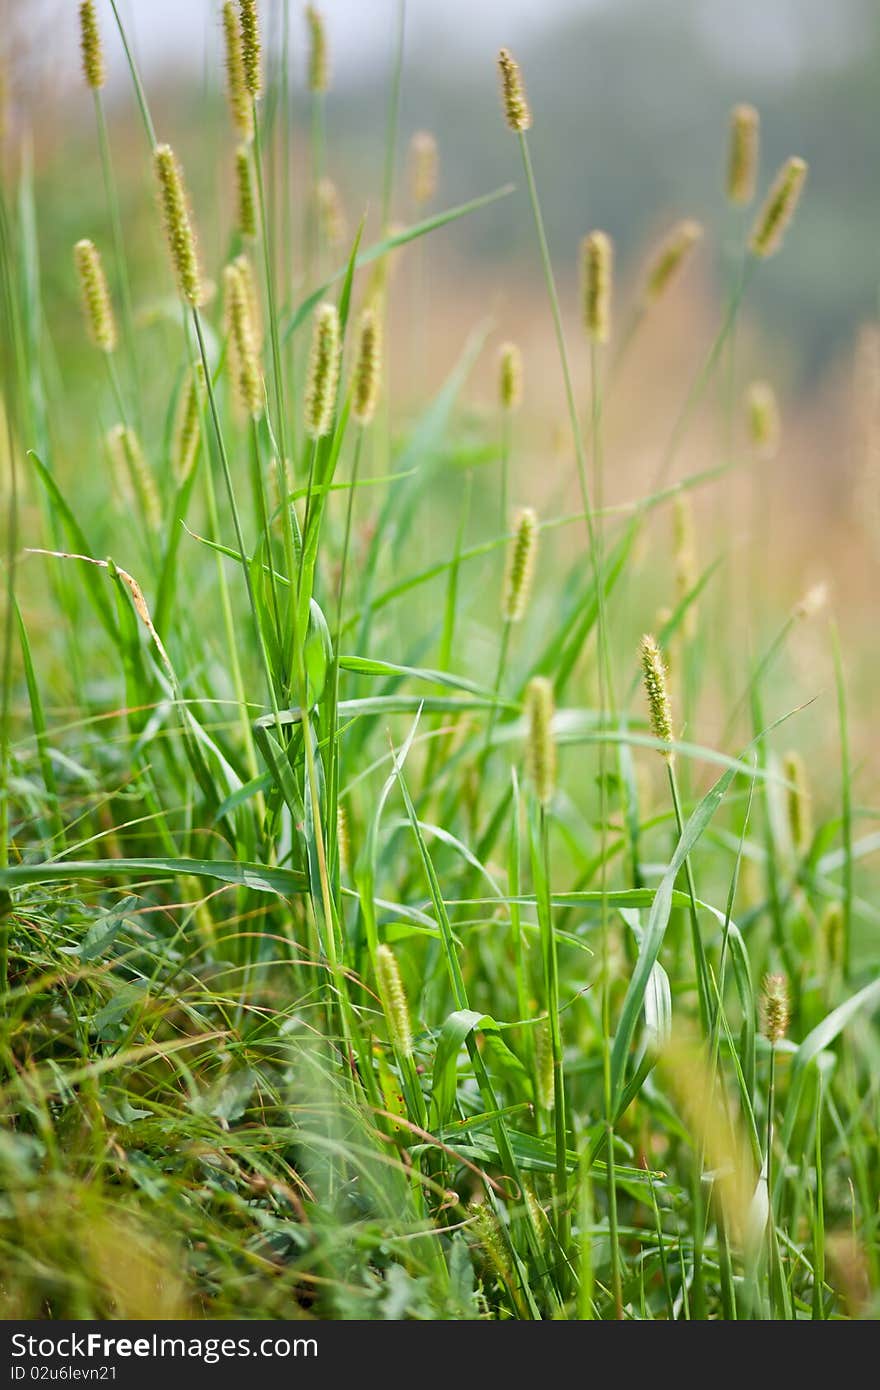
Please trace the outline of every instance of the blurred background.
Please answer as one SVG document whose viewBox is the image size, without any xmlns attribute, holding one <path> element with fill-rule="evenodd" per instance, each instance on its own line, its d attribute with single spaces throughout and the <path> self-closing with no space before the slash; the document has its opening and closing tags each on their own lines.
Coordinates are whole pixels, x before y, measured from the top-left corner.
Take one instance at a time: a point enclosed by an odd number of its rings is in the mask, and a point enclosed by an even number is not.
<svg viewBox="0 0 880 1390">
<path fill-rule="evenodd" d="M 522 62 L 534 115 L 531 143 L 551 246 L 575 348 L 579 388 L 586 403 L 587 358 L 577 317 L 577 250 L 582 235 L 598 225 L 616 242 L 620 323 L 652 249 L 675 219 L 696 217 L 707 233 L 691 266 L 647 323 L 616 384 L 607 412 L 609 501 L 625 501 L 644 491 L 690 383 L 714 337 L 754 209 L 735 216 L 723 196 L 728 114 L 734 102 L 752 102 L 762 117 L 760 197 L 783 158 L 798 153 L 811 164 L 807 193 L 781 254 L 756 268 L 737 335 L 735 376 L 723 389 L 741 394 L 755 377 L 771 380 L 782 404 L 782 451 L 760 480 L 757 531 L 749 487 L 697 499 L 704 564 L 722 544 L 732 574 L 745 573 L 747 548 L 755 542 L 776 610 L 795 604 L 809 584 L 830 579 L 839 619 L 865 658 L 856 677 L 870 690 L 869 636 L 875 622 L 876 563 L 880 548 L 880 387 L 872 357 L 880 279 L 880 6 L 869 0 L 590 0 L 409 0 L 394 219 L 403 223 L 417 219 L 406 178 L 406 144 L 417 129 L 433 131 L 439 146 L 438 210 L 513 181 L 516 193 L 403 253 L 393 289 L 401 328 L 390 344 L 397 411 L 437 390 L 475 329 L 489 336 L 464 396 L 476 439 L 495 429 L 495 344 L 511 337 L 523 346 L 527 401 L 516 449 L 520 500 L 558 506 L 548 463 L 571 454 L 563 421 L 561 386 L 518 154 L 499 111 L 494 55 L 502 43 Z M 82 330 L 68 248 L 82 235 L 107 238 L 91 101 L 78 66 L 76 0 L 0 0 L 6 49 L 4 100 L 7 155 L 23 147 L 34 162 L 44 305 L 67 392 L 87 391 L 95 363 L 80 349 Z M 210 273 L 216 276 L 227 251 L 232 217 L 231 134 L 224 110 L 219 4 L 212 0 L 118 0 L 133 35 L 160 133 L 178 148 L 188 173 Z M 327 110 L 328 171 L 338 186 L 350 232 L 365 210 L 377 231 L 389 76 L 398 8 L 394 0 L 323 0 L 332 61 Z M 143 322 L 169 283 L 157 218 L 145 216 L 150 184 L 141 131 L 108 0 L 98 5 L 108 58 L 110 126 L 138 312 Z M 291 151 L 307 185 L 309 116 L 303 5 L 264 0 L 268 62 L 279 63 L 287 17 L 294 123 Z M 721 383 L 695 422 L 677 465 L 679 474 L 717 465 L 727 448 L 717 422 Z M 413 337 L 413 297 L 428 308 L 429 333 Z M 157 404 L 169 396 L 159 340 L 155 350 Z M 67 457 L 86 445 L 72 423 Z"/>
</svg>

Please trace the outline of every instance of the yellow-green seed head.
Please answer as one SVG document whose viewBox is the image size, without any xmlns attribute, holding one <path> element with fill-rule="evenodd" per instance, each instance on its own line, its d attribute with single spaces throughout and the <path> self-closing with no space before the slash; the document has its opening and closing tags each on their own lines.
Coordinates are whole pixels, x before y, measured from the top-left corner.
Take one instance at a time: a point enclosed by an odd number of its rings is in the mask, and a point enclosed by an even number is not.
<svg viewBox="0 0 880 1390">
<path fill-rule="evenodd" d="M 252 103 L 246 82 L 241 31 L 233 0 L 226 0 L 222 12 L 224 39 L 227 94 L 230 113 L 234 128 L 243 141 L 250 142 L 254 136 Z"/>
<path fill-rule="evenodd" d="M 727 174 L 727 194 L 730 201 L 737 206 L 747 206 L 754 198 L 758 163 L 759 133 L 759 115 L 755 107 L 748 104 L 739 104 L 731 110 Z"/>
<path fill-rule="evenodd" d="M 503 410 L 512 413 L 519 409 L 522 400 L 523 378 L 522 355 L 517 345 L 511 342 L 504 342 L 499 349 L 499 390 L 500 402 Z"/>
<path fill-rule="evenodd" d="M 534 677 L 527 685 L 525 703 L 528 727 L 526 750 L 527 771 L 538 801 L 545 807 L 552 801 L 556 783 L 556 747 L 553 729 L 554 711 L 553 689 L 550 681 L 542 677 Z"/>
<path fill-rule="evenodd" d="M 396 1052 L 405 1057 L 411 1057 L 413 1052 L 413 1040 L 407 1000 L 398 964 L 394 955 L 388 946 L 382 944 L 377 947 L 375 963 L 377 986 L 385 1017 L 390 1041 Z"/>
<path fill-rule="evenodd" d="M 85 239 L 78 242 L 74 249 L 74 257 L 80 285 L 84 312 L 89 333 L 96 346 L 104 353 L 111 354 L 117 346 L 117 332 L 110 294 L 100 255 L 92 241 Z"/>
<path fill-rule="evenodd" d="M 172 474 L 179 485 L 189 477 L 197 458 L 201 441 L 201 413 L 206 394 L 206 383 L 203 365 L 199 363 L 188 372 L 179 396 L 175 416 L 171 452 Z"/>
<path fill-rule="evenodd" d="M 262 89 L 261 56 L 261 47 L 257 6 L 257 0 L 239 0 L 239 15 L 241 38 L 241 45 L 245 87 L 252 99 L 259 99 Z"/>
<path fill-rule="evenodd" d="M 765 1037 L 774 1045 L 786 1037 L 789 1023 L 789 1006 L 788 989 L 786 977 L 780 974 L 766 974 L 763 983 L 762 1006 L 762 1024 Z"/>
<path fill-rule="evenodd" d="M 643 300 L 646 305 L 653 304 L 660 298 L 688 260 L 691 252 L 703 237 L 703 229 L 700 223 L 692 219 L 685 219 L 676 225 L 658 249 L 648 266 L 643 293 Z"/>
<path fill-rule="evenodd" d="M 338 249 L 346 238 L 346 221 L 338 188 L 331 178 L 322 178 L 317 185 L 316 193 L 319 224 L 322 242 L 331 249 Z"/>
<path fill-rule="evenodd" d="M 544 1014 L 538 1023 L 535 1033 L 535 1079 L 536 1099 L 540 1107 L 546 1111 L 553 1110 L 555 1102 L 552 1041 L 549 1020 Z"/>
<path fill-rule="evenodd" d="M 519 65 L 507 49 L 501 49 L 498 55 L 498 64 L 504 113 L 508 125 L 511 130 L 518 133 L 525 132 L 531 127 L 532 118 Z"/>
<path fill-rule="evenodd" d="M 779 172 L 756 219 L 749 241 L 749 249 L 756 258 L 765 259 L 776 253 L 780 248 L 786 231 L 793 217 L 800 199 L 807 176 L 808 166 L 802 158 L 793 157 L 788 159 Z"/>
<path fill-rule="evenodd" d="M 595 231 L 584 237 L 582 244 L 581 268 L 584 324 L 588 336 L 597 343 L 604 344 L 609 340 L 611 331 L 611 307 L 613 280 L 613 244 L 609 236 L 601 231 Z"/>
<path fill-rule="evenodd" d="M 236 175 L 237 217 L 238 229 L 243 239 L 250 240 L 257 236 L 257 221 L 252 172 L 249 150 L 246 145 L 241 145 L 236 152 Z"/>
<path fill-rule="evenodd" d="M 138 437 L 134 430 L 119 423 L 109 432 L 108 443 L 117 477 L 127 476 L 134 490 L 144 521 L 151 531 L 159 530 L 162 522 L 162 508 L 154 477 L 145 457 Z"/>
<path fill-rule="evenodd" d="M 693 589 L 698 581 L 695 529 L 693 511 L 690 494 L 680 493 L 675 496 L 673 513 L 674 527 L 674 558 L 677 598 L 680 603 Z M 690 638 L 695 635 L 697 614 L 696 605 L 692 602 L 686 611 L 684 619 L 684 634 Z"/>
<path fill-rule="evenodd" d="M 469 1203 L 468 1212 L 472 1220 L 471 1232 L 485 1260 L 505 1285 L 512 1291 L 517 1289 L 519 1280 L 510 1257 L 508 1246 L 498 1217 L 487 1201 Z"/>
<path fill-rule="evenodd" d="M 106 78 L 102 44 L 96 13 L 94 0 L 81 0 L 79 11 L 82 63 L 86 84 L 96 92 L 104 86 Z"/>
<path fill-rule="evenodd" d="M 344 877 L 350 873 L 351 863 L 351 850 L 350 831 L 348 815 L 345 807 L 340 801 L 337 805 L 337 849 L 340 872 Z M 277 480 L 278 474 L 276 468 L 274 475 Z"/>
<path fill-rule="evenodd" d="M 502 600 L 502 615 L 506 623 L 516 623 L 522 620 L 525 614 L 532 586 L 537 555 L 538 523 L 536 514 L 532 508 L 521 508 L 514 514 L 512 528 L 513 534 L 508 546 Z"/>
<path fill-rule="evenodd" d="M 197 307 L 203 302 L 203 289 L 194 231 L 189 211 L 187 195 L 180 166 L 170 146 L 161 143 L 154 150 L 154 167 L 170 256 L 181 296 L 191 307 Z"/>
<path fill-rule="evenodd" d="M 655 738 L 666 745 L 671 745 L 673 738 L 671 708 L 668 691 L 667 672 L 659 645 L 653 635 L 645 634 L 641 643 L 641 660 L 651 728 Z M 669 762 L 673 757 L 673 749 L 668 746 L 662 752 Z"/>
<path fill-rule="evenodd" d="M 250 320 L 250 329 L 255 351 L 259 357 L 262 351 L 263 337 L 262 312 L 257 278 L 251 261 L 247 254 L 240 254 L 233 263 L 242 280 L 248 304 Z"/>
<path fill-rule="evenodd" d="M 334 305 L 324 302 L 317 308 L 314 322 L 304 406 L 304 421 L 306 433 L 314 440 L 330 433 L 334 416 L 339 374 L 340 332 L 338 313 Z"/>
<path fill-rule="evenodd" d="M 831 902 L 826 905 L 820 921 L 820 935 L 825 967 L 830 971 L 840 969 L 844 961 L 845 918 L 842 904 L 838 902 Z"/>
<path fill-rule="evenodd" d="M 755 381 L 747 388 L 745 400 L 748 431 L 751 444 L 757 458 L 763 461 L 768 461 L 774 457 L 778 451 L 781 433 L 780 416 L 776 396 L 771 386 L 763 381 Z"/>
<path fill-rule="evenodd" d="M 811 804 L 805 763 L 802 757 L 795 751 L 789 751 L 783 757 L 783 774 L 789 785 L 786 790 L 786 800 L 789 830 L 793 849 L 799 858 L 804 856 L 810 848 L 813 838 Z"/>
<path fill-rule="evenodd" d="M 313 92 L 325 92 L 329 85 L 329 63 L 326 30 L 323 16 L 315 6 L 308 4 L 305 11 L 309 37 L 308 64 L 308 87 Z"/>
<path fill-rule="evenodd" d="M 374 417 L 381 387 L 382 358 L 381 324 L 378 314 L 371 306 L 363 310 L 358 324 L 354 376 L 352 415 L 355 421 L 362 426 L 368 425 Z"/>
<path fill-rule="evenodd" d="M 435 137 L 428 131 L 418 131 L 413 136 L 410 143 L 410 183 L 412 200 L 417 207 L 423 207 L 434 199 L 437 187 L 438 157 L 437 143 Z"/>
<path fill-rule="evenodd" d="M 255 347 L 250 305 L 246 286 L 239 266 L 233 263 L 224 269 L 223 282 L 227 332 L 230 344 L 230 361 L 240 402 L 246 414 L 255 419 L 262 415 L 264 406 L 263 388 L 257 352 Z"/>
</svg>

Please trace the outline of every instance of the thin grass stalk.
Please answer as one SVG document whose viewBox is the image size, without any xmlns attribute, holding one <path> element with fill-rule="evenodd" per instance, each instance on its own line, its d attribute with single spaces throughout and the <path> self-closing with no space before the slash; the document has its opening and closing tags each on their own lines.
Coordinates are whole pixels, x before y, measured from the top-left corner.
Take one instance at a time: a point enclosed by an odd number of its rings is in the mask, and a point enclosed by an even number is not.
<svg viewBox="0 0 880 1390">
<path fill-rule="evenodd" d="M 117 185 L 114 172 L 107 128 L 106 117 L 101 89 L 95 89 L 93 93 L 100 155 L 105 192 L 110 217 L 117 285 L 122 313 L 123 335 L 128 362 L 130 385 L 134 395 L 137 427 L 142 428 L 138 394 L 134 389 L 138 374 L 130 280 L 125 252 Z"/>
</svg>

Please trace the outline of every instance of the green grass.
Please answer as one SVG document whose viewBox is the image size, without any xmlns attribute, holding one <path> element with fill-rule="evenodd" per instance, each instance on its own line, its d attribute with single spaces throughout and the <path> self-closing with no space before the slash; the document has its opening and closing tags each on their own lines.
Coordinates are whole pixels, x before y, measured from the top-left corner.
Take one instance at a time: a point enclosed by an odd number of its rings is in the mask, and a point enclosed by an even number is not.
<svg viewBox="0 0 880 1390">
<path fill-rule="evenodd" d="M 220 295 L 192 314 L 173 301 L 169 266 L 124 215 L 136 195 L 142 224 L 159 218 L 147 194 L 153 123 L 149 95 L 129 58 L 142 125 L 121 199 L 113 115 L 98 100 L 93 170 L 83 179 L 82 228 L 102 250 L 123 332 L 110 374 L 67 310 L 76 292 L 69 250 L 41 220 L 41 191 L 26 157 L 8 160 L 0 212 L 5 558 L 0 755 L 0 1313 L 7 1318 L 849 1318 L 880 1312 L 877 985 L 876 813 L 861 803 L 862 712 L 848 687 L 846 646 L 825 620 L 754 604 L 728 535 L 697 525 L 700 564 L 678 588 L 668 522 L 676 496 L 721 495 L 756 462 L 733 414 L 750 369 L 734 331 L 760 265 L 736 271 L 716 334 L 692 380 L 671 384 L 671 436 L 657 440 L 654 490 L 616 506 L 605 502 L 616 464 L 604 432 L 620 364 L 650 311 L 637 304 L 611 353 L 567 340 L 527 137 L 513 138 L 497 190 L 403 228 L 395 223 L 405 5 L 397 9 L 385 148 L 376 149 L 377 206 L 335 272 L 303 190 L 290 187 L 288 55 L 268 53 L 252 148 L 262 234 L 249 246 L 205 199 L 206 168 L 194 169 L 195 217 L 225 249 L 204 271 L 219 286 L 226 261 L 249 255 L 258 292 L 265 409 L 241 418 Z M 429 264 L 433 234 L 497 200 L 534 222 L 576 463 L 538 480 L 521 464 L 521 416 L 474 418 L 465 394 L 478 358 L 497 349 L 477 307 L 455 366 L 413 405 L 388 388 L 371 423 L 353 420 L 355 325 L 369 302 L 394 340 L 430 342 L 424 296 L 395 298 L 392 261 L 412 242 Z M 304 378 L 315 308 L 335 303 L 346 347 L 331 431 L 313 442 L 303 431 Z M 522 623 L 501 619 L 506 527 L 497 523 L 499 489 L 539 511 L 537 578 Z M 840 757 L 809 764 L 812 837 L 797 846 L 782 759 L 816 698 Z M 558 788 L 545 807 L 525 772 L 525 692 L 536 675 L 554 687 Z M 671 661 L 675 761 L 651 724 L 641 687 L 638 640 L 667 601 L 658 636 Z M 103 439 L 122 413 L 137 424 L 163 516 L 154 532 L 137 511 L 138 481 L 115 478 Z M 196 362 L 208 378 L 192 474 L 174 475 L 174 418 Z M 818 628 L 834 675 L 830 692 L 796 674 L 788 644 L 804 621 Z M 719 450 L 699 473 L 680 472 L 682 444 L 717 396 Z M 762 978 L 784 973 L 792 1009 L 786 1036 L 770 1043 L 761 1031 Z M 327 161 L 323 92 L 311 104 L 314 173 Z M 213 184 L 229 179 L 236 142 L 226 128 L 205 141 L 225 161 Z M 389 979 L 385 945 L 394 953 L 407 1002 Z M 586 391 L 573 365 L 590 358 Z"/>
</svg>

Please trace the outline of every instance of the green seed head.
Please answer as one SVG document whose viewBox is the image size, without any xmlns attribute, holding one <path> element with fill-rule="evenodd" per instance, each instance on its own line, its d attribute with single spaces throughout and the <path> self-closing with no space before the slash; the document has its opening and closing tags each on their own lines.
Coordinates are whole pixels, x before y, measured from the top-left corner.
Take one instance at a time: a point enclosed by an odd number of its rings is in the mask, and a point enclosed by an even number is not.
<svg viewBox="0 0 880 1390">
<path fill-rule="evenodd" d="M 197 458 L 201 440 L 201 413 L 206 394 L 206 383 L 203 365 L 199 363 L 189 370 L 179 395 L 175 416 L 171 453 L 172 471 L 177 483 L 181 484 L 189 477 Z"/>
<path fill-rule="evenodd" d="M 519 65 L 507 49 L 501 49 L 498 55 L 498 63 L 501 85 L 502 101 L 505 117 L 509 128 L 516 133 L 526 132 L 531 126 L 532 118 Z"/>
<path fill-rule="evenodd" d="M 594 231 L 583 239 L 581 265 L 584 326 L 589 337 L 600 345 L 608 342 L 611 330 L 611 306 L 613 275 L 613 244 L 609 236 L 601 231 Z"/>
<path fill-rule="evenodd" d="M 405 1057 L 411 1057 L 413 1052 L 412 1032 L 406 996 L 396 957 L 387 945 L 377 946 L 375 964 L 377 984 L 390 1040 L 396 1052 Z"/>
<path fill-rule="evenodd" d="M 499 349 L 499 390 L 500 402 L 503 410 L 512 413 L 519 409 L 522 400 L 523 372 L 522 356 L 518 346 L 511 342 L 504 342 Z"/>
<path fill-rule="evenodd" d="M 329 64 L 326 31 L 323 16 L 315 6 L 307 5 L 305 13 L 309 36 L 308 67 L 308 87 L 313 92 L 325 92 L 329 85 Z"/>
<path fill-rule="evenodd" d="M 549 1019 L 545 1013 L 538 1024 L 535 1033 L 535 1079 L 536 1099 L 543 1110 L 548 1111 L 553 1110 L 555 1102 L 552 1040 Z"/>
<path fill-rule="evenodd" d="M 110 294 L 100 255 L 92 241 L 85 239 L 78 242 L 74 249 L 74 258 L 79 279 L 85 317 L 90 335 L 98 348 L 106 354 L 112 354 L 117 345 L 117 332 Z"/>
<path fill-rule="evenodd" d="M 256 0 L 239 0 L 239 14 L 242 58 L 245 87 L 250 96 L 255 100 L 259 98 L 262 90 L 261 57 L 261 47 L 257 6 Z"/>
<path fill-rule="evenodd" d="M 89 87 L 96 91 L 104 86 L 106 74 L 100 32 L 97 20 L 94 0 L 81 0 L 79 11 L 82 61 L 85 79 Z"/>
<path fill-rule="evenodd" d="M 813 835 L 810 797 L 805 762 L 797 752 L 788 751 L 783 758 L 783 773 L 788 784 L 786 799 L 789 830 L 792 846 L 799 859 L 806 854 L 810 847 Z"/>
<path fill-rule="evenodd" d="M 537 552 L 538 524 L 536 513 L 530 508 L 522 508 L 515 513 L 513 519 L 513 535 L 508 547 L 502 599 L 502 616 L 507 623 L 514 623 L 521 621 L 525 614 L 532 586 Z"/>
<path fill-rule="evenodd" d="M 337 806 L 337 849 L 340 872 L 344 877 L 350 873 L 351 865 L 351 846 L 349 820 L 345 806 L 340 801 Z M 278 474 L 276 469 L 274 475 L 277 481 Z"/>
<path fill-rule="evenodd" d="M 150 530 L 155 531 L 160 528 L 162 521 L 162 508 L 154 477 L 145 457 L 138 437 L 133 429 L 119 424 L 109 432 L 108 443 L 117 477 L 121 479 L 127 477 L 133 488 L 145 522 Z"/>
<path fill-rule="evenodd" d="M 771 1044 L 776 1044 L 786 1036 L 789 1023 L 789 1006 L 788 989 L 786 977 L 780 974 L 768 974 L 764 977 L 762 999 L 762 1021 L 764 1034 Z"/>
<path fill-rule="evenodd" d="M 346 237 L 346 223 L 339 191 L 333 180 L 329 178 L 322 178 L 318 183 L 316 191 L 318 217 L 322 241 L 330 248 L 339 249 Z"/>
<path fill-rule="evenodd" d="M 844 960 L 845 921 L 842 903 L 838 902 L 829 902 L 823 912 L 820 923 L 820 936 L 825 966 L 829 971 L 841 969 Z"/>
<path fill-rule="evenodd" d="M 381 386 L 382 362 L 381 327 L 379 318 L 374 308 L 368 307 L 362 313 L 358 325 L 355 363 L 352 414 L 355 421 L 362 426 L 368 425 L 374 417 Z"/>
<path fill-rule="evenodd" d="M 768 461 L 774 457 L 778 451 L 781 432 L 779 409 L 774 391 L 768 383 L 761 381 L 756 381 L 747 388 L 745 402 L 749 437 L 756 456 L 763 461 Z"/>
<path fill-rule="evenodd" d="M 181 169 L 171 147 L 162 143 L 154 149 L 154 165 L 169 250 L 181 297 L 194 308 L 203 302 L 203 290 L 195 238 Z"/>
<path fill-rule="evenodd" d="M 340 330 L 338 313 L 334 305 L 326 302 L 318 307 L 315 317 L 305 397 L 304 421 L 306 432 L 313 440 L 327 435 L 332 428 L 339 377 Z"/>
<path fill-rule="evenodd" d="M 254 239 L 257 234 L 256 208 L 249 149 L 247 145 L 240 145 L 236 153 L 236 180 L 238 229 L 243 239 L 248 240 Z"/>
<path fill-rule="evenodd" d="M 750 204 L 754 196 L 758 162 L 759 132 L 759 114 L 753 106 L 740 103 L 731 110 L 727 176 L 727 192 L 729 200 L 735 205 L 744 206 Z"/>
<path fill-rule="evenodd" d="M 554 700 L 552 684 L 545 677 L 534 677 L 527 686 L 525 702 L 528 726 L 526 753 L 527 770 L 537 799 L 545 808 L 552 801 L 556 783 L 556 748 L 553 730 Z"/>
<path fill-rule="evenodd" d="M 241 31 L 233 0 L 226 0 L 222 12 L 228 104 L 234 128 L 243 141 L 250 142 L 254 136 L 252 103 L 246 82 Z"/>
<path fill-rule="evenodd" d="M 646 634 L 641 641 L 641 656 L 644 684 L 647 698 L 651 728 L 656 739 L 667 745 L 671 745 L 673 739 L 671 709 L 668 691 L 667 674 L 660 647 L 652 635 Z M 670 746 L 661 751 L 670 763 L 673 758 L 673 751 Z"/>
<path fill-rule="evenodd" d="M 248 292 L 240 267 L 235 263 L 224 268 L 223 282 L 227 332 L 230 346 L 230 364 L 240 402 L 246 414 L 255 419 L 262 415 L 264 404 L 263 386 L 255 343 Z"/>
<path fill-rule="evenodd" d="M 413 136 L 410 143 L 410 182 L 412 199 L 417 207 L 423 207 L 434 199 L 437 187 L 438 155 L 436 139 L 429 131 L 418 131 Z"/>
<path fill-rule="evenodd" d="M 756 258 L 765 259 L 776 253 L 780 248 L 786 231 L 793 217 L 800 199 L 807 176 L 808 166 L 802 158 L 792 157 L 781 168 L 756 219 L 749 241 L 749 249 Z"/>
<path fill-rule="evenodd" d="M 677 224 L 656 252 L 647 269 L 642 301 L 647 305 L 655 303 L 663 294 L 682 268 L 693 249 L 704 235 L 701 224 L 691 219 L 686 219 Z"/>
</svg>

